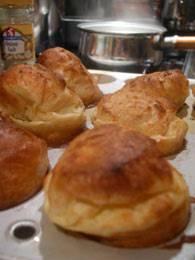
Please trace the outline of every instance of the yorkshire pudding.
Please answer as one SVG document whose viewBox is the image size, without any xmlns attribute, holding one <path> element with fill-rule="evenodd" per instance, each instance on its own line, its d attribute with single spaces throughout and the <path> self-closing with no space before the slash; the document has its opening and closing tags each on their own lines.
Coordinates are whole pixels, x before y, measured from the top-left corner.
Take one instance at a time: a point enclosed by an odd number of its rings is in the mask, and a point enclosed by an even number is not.
<svg viewBox="0 0 195 260">
<path fill-rule="evenodd" d="M 51 48 L 44 51 L 38 58 L 38 62 L 46 67 L 52 71 L 59 78 L 65 80 L 67 87 L 77 93 L 86 106 L 96 103 L 101 98 L 102 94 L 97 85 L 93 77 L 87 70 L 81 62 L 79 58 L 71 52 L 65 49 L 58 47 L 54 47 L 56 48 Z"/>
<path fill-rule="evenodd" d="M 13 124 L 4 120 L 0 119 L 0 187 L 0 209 L 8 208 L 16 205 L 31 197 L 33 195 L 42 187 L 43 181 L 49 166 L 48 158 L 47 153 L 47 146 L 45 142 L 32 134 L 17 127 Z"/>
<path fill-rule="evenodd" d="M 46 140 L 49 145 L 52 146 L 60 145 L 69 140 L 82 130 L 85 125 L 84 106 L 79 97 L 73 92 L 66 87 L 63 81 L 56 78 L 54 74 L 42 66 L 37 64 L 35 65 L 19 64 L 11 67 L 0 75 L 0 111 L 8 115 L 11 120 L 19 126 L 32 132 L 36 135 Z"/>
<path fill-rule="evenodd" d="M 92 238 L 111 245 L 123 247 L 146 247 L 158 245 L 173 238 L 181 232 L 187 224 L 189 216 L 189 198 L 188 189 L 184 180 L 180 173 L 168 163 L 165 159 L 161 157 L 157 148 L 155 141 L 139 133 L 127 130 L 115 125 L 105 125 L 85 132 L 72 141 L 47 178 L 45 189 L 45 210 L 51 221 L 68 231 L 77 232 L 87 235 Z"/>
</svg>

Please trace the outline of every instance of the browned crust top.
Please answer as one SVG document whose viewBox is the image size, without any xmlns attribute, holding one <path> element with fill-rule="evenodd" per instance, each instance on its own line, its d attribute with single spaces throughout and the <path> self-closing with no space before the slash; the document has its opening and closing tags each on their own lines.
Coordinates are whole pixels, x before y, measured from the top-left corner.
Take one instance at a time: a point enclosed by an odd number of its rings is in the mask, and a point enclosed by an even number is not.
<svg viewBox="0 0 195 260">
<path fill-rule="evenodd" d="M 91 203 L 103 205 L 109 205 L 133 203 L 139 200 L 145 199 L 153 194 L 158 193 L 170 188 L 172 184 L 172 173 L 170 165 L 162 158 L 160 158 L 155 142 L 149 138 L 141 134 L 123 129 L 115 125 L 106 125 L 87 131 L 75 139 L 64 153 L 54 169 L 52 173 L 52 179 L 48 197 L 55 191 L 59 191 L 66 196 L 74 197 L 77 199 L 87 201 Z"/>
<path fill-rule="evenodd" d="M 56 48 L 51 48 L 44 51 L 38 58 L 38 62 L 49 69 L 54 72 L 57 77 L 66 81 L 68 87 L 77 93 L 80 97 L 86 106 L 87 105 L 98 102 L 97 101 L 101 98 L 102 94 L 98 87 L 94 77 L 90 74 L 81 61 L 76 55 L 69 51 L 63 48 L 59 47 L 54 47 Z"/>
</svg>

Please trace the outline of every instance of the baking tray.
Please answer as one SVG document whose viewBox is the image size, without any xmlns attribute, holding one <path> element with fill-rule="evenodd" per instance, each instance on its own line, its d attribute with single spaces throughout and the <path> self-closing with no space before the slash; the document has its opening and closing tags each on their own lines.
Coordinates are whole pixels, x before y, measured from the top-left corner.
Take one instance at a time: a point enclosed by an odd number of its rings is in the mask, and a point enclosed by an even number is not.
<svg viewBox="0 0 195 260">
<path fill-rule="evenodd" d="M 195 260 L 195 161 L 194 157 L 195 153 L 195 121 L 193 115 L 193 105 L 194 99 L 191 95 L 187 100 L 187 105 L 180 111 L 180 115 L 189 123 L 189 130 L 187 135 L 185 148 L 181 152 L 174 156 L 167 158 L 183 175 L 190 189 L 192 211 L 190 221 L 184 232 L 178 237 L 165 246 L 156 248 L 144 249 L 122 249 L 110 247 L 96 242 L 65 234 L 65 233 L 49 221 L 43 210 L 43 206 L 44 195 L 42 191 L 37 194 L 32 198 L 16 207 L 6 210 L 0 212 L 0 260 L 22 259 L 59 260 L 63 259 L 72 260 L 131 260 L 138 259 L 143 260 L 147 259 L 152 260 L 164 260 L 168 259 L 175 260 Z M 138 74 L 133 74 L 91 70 L 91 71 L 98 79 L 100 89 L 105 93 L 111 93 L 121 88 L 126 80 L 130 78 L 134 78 Z M 65 148 L 61 149 L 49 149 L 49 157 L 52 168 Z M 93 109 L 89 109 L 86 113 L 88 118 Z M 88 119 L 88 128 L 93 127 Z M 195 80 L 190 80 L 190 84 L 195 84 Z"/>
</svg>

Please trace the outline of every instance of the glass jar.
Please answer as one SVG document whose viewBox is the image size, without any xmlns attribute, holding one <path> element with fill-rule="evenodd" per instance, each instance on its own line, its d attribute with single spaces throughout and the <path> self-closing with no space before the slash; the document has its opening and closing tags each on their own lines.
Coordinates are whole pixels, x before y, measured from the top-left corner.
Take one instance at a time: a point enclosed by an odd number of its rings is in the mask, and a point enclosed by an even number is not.
<svg viewBox="0 0 195 260">
<path fill-rule="evenodd" d="M 33 4 L 32 0 L 20 1 L 9 1 L 3 0 L 0 4 L 0 23 L 1 39 L 2 59 L 4 63 L 4 67 L 6 68 L 13 64 L 22 63 L 34 63 L 35 59 L 35 45 L 33 29 L 33 23 L 34 11 Z"/>
</svg>

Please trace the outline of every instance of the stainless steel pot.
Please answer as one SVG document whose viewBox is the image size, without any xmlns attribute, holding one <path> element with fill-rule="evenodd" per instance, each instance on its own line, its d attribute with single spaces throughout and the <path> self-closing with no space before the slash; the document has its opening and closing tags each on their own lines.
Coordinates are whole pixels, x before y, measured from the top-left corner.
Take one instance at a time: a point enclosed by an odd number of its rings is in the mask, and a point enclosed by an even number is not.
<svg viewBox="0 0 195 260">
<path fill-rule="evenodd" d="M 165 28 L 159 25 L 135 23 L 115 21 L 110 22 L 85 23 L 79 24 L 78 27 L 81 31 L 79 50 L 82 59 L 86 66 L 94 68 L 117 70 L 122 70 L 124 71 L 130 67 L 144 67 L 148 64 L 158 65 L 161 61 L 163 56 L 162 48 L 174 46 L 176 48 L 191 48 L 195 49 L 195 37 L 181 37 L 177 36 L 171 37 L 162 37 L 166 30 Z"/>
</svg>

